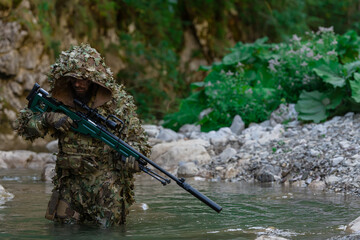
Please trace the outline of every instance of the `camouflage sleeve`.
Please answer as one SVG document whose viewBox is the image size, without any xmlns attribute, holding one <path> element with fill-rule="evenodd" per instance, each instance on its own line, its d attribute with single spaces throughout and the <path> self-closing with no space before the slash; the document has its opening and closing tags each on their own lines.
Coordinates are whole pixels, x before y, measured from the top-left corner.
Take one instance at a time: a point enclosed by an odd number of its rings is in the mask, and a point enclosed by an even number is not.
<svg viewBox="0 0 360 240">
<path fill-rule="evenodd" d="M 115 108 L 112 113 L 123 121 L 125 126 L 121 134 L 121 138 L 137 150 L 149 158 L 151 152 L 151 148 L 148 142 L 148 138 L 146 133 L 142 127 L 141 122 L 137 115 L 136 111 L 136 107 L 133 100 L 132 96 L 127 94 L 124 90 L 120 88 L 117 92 L 113 99 Z"/>
<path fill-rule="evenodd" d="M 21 110 L 20 109 L 20 113 L 19 117 L 15 120 L 14 128 L 18 133 L 21 136 L 28 140 L 32 141 L 39 137 L 43 137 L 47 134 L 48 130 L 45 124 L 43 119 L 43 115 L 40 113 L 33 113 L 30 109 L 26 108 L 25 108 Z"/>
</svg>

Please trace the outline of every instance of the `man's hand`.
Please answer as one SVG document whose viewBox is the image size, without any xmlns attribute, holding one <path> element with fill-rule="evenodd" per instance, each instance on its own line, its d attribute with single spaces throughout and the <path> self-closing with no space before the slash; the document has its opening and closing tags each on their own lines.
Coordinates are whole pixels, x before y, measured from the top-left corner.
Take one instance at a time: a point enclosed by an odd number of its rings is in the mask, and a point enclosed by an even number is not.
<svg viewBox="0 0 360 240">
<path fill-rule="evenodd" d="M 73 124 L 73 120 L 63 113 L 53 112 L 47 112 L 45 113 L 44 114 L 44 119 L 46 123 L 47 124 L 62 132 L 66 132 L 70 129 Z"/>
<path fill-rule="evenodd" d="M 138 160 L 137 162 L 133 156 L 128 156 L 130 157 L 126 158 L 125 165 L 128 168 L 132 169 L 136 172 L 140 172 L 141 170 L 140 171 Z"/>
</svg>

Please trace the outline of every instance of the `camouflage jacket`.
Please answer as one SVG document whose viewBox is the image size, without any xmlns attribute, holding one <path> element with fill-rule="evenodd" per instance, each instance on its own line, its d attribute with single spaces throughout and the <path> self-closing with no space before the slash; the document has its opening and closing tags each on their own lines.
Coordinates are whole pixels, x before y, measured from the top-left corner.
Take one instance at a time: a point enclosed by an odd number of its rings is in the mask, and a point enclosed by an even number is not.
<svg viewBox="0 0 360 240">
<path fill-rule="evenodd" d="M 136 112 L 136 107 L 132 97 L 126 93 L 124 86 L 116 83 L 109 68 L 105 64 L 99 53 L 87 44 L 83 44 L 77 47 L 73 47 L 68 51 L 62 52 L 56 63 L 51 66 L 51 70 L 49 74 L 49 80 L 51 88 L 49 92 L 56 99 L 75 110 L 70 82 L 65 80 L 67 76 L 86 79 L 90 80 L 98 86 L 88 106 L 98 109 L 99 113 L 105 116 L 112 114 L 124 121 L 125 126 L 120 137 L 121 138 L 143 154 L 149 157 L 150 147 L 147 142 L 147 138 Z M 59 154 L 98 156 L 104 157 L 109 154 L 109 150 L 104 144 L 97 141 L 73 132 L 65 134 L 47 127 L 41 114 L 34 114 L 26 108 L 20 111 L 20 115 L 17 121 L 17 130 L 20 135 L 29 140 L 33 140 L 39 137 L 43 137 L 49 133 L 59 138 Z"/>
</svg>

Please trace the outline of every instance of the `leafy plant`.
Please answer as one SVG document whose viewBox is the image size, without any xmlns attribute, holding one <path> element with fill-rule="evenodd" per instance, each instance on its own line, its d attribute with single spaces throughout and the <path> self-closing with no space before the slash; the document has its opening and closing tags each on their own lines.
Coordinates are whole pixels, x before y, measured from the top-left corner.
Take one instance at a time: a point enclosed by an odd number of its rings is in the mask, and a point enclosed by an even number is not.
<svg viewBox="0 0 360 240">
<path fill-rule="evenodd" d="M 194 86 L 198 87 L 198 92 L 194 91 L 189 98 L 184 100 L 178 113 L 170 114 L 165 117 L 164 126 L 172 128 L 176 130 L 186 123 L 200 124 L 202 131 L 209 131 L 225 126 L 229 126 L 234 116 L 239 114 L 245 123 L 260 122 L 268 119 L 272 111 L 278 107 L 281 102 L 295 103 L 300 119 L 317 122 L 323 121 L 329 117 L 349 111 L 360 109 L 360 61 L 355 61 L 359 53 L 358 48 L 351 49 L 347 47 L 346 42 L 353 45 L 360 40 L 352 31 L 340 36 L 335 34 L 332 27 L 326 28 L 320 27 L 317 32 L 309 32 L 306 36 L 300 37 L 294 35 L 290 41 L 286 43 L 272 44 L 266 43 L 267 39 L 263 38 L 251 44 L 237 43 L 223 59 L 220 63 L 215 63 L 209 67 L 202 67 L 201 70 L 210 71 L 203 83 L 198 83 Z M 211 109 L 210 113 L 200 119 L 199 114 L 202 109 Z M 192 106 L 196 111 L 188 112 Z"/>
<path fill-rule="evenodd" d="M 246 44 L 240 43 L 236 44 L 229 54 L 224 57 L 220 63 L 215 63 L 209 67 L 202 67 L 201 69 L 207 71 L 211 71 L 203 82 L 192 84 L 194 91 L 190 97 L 184 100 L 181 105 L 179 112 L 165 116 L 164 121 L 164 126 L 172 128 L 176 130 L 184 124 L 189 123 L 196 123 L 201 125 L 202 131 L 208 131 L 230 125 L 235 115 L 240 114 L 242 118 L 246 123 L 263 121 L 267 119 L 273 110 L 278 106 L 281 101 L 281 96 L 278 92 L 277 84 L 272 79 L 272 77 L 268 70 L 268 59 L 272 58 L 275 54 L 270 50 L 275 46 L 272 44 L 266 44 L 267 38 L 257 40 L 254 44 Z M 212 109 L 209 113 L 199 120 L 199 113 L 205 109 Z M 192 108 L 197 111 L 188 111 Z M 192 103 L 191 107 L 188 103 Z"/>
</svg>

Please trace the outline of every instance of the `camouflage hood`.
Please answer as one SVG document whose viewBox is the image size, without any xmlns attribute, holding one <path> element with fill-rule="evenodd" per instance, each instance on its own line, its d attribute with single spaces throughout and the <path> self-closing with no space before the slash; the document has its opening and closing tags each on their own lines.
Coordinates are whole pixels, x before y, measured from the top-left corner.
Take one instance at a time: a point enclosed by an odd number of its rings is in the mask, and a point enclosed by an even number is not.
<svg viewBox="0 0 360 240">
<path fill-rule="evenodd" d="M 50 92 L 54 98 L 69 106 L 74 107 L 73 98 L 73 93 L 71 84 L 67 77 L 71 77 L 90 80 L 98 86 L 93 106 L 95 108 L 102 105 L 110 100 L 115 87 L 115 82 L 110 69 L 105 64 L 103 59 L 98 52 L 87 44 L 82 44 L 79 46 L 73 46 L 67 51 L 63 51 L 52 66 L 49 75 L 48 73 L 51 88 Z"/>
</svg>

